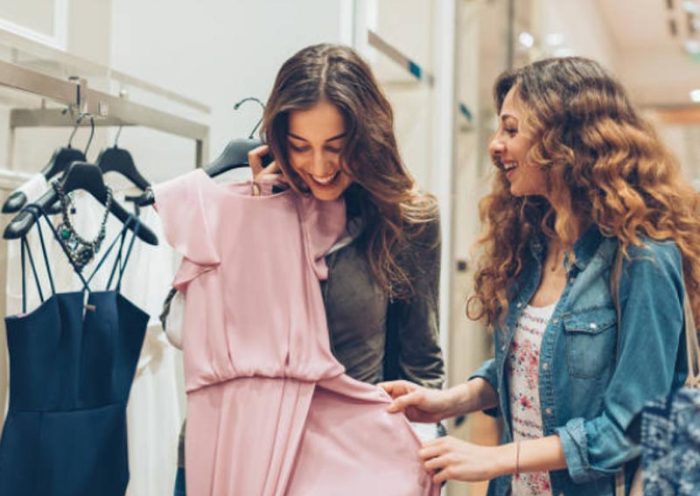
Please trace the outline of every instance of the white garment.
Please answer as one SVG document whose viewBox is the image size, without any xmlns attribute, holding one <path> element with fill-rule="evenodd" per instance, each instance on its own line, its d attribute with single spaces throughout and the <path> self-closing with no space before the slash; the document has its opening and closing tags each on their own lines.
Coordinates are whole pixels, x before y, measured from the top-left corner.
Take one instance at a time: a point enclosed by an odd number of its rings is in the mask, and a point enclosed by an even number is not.
<svg viewBox="0 0 700 496">
<path fill-rule="evenodd" d="M 517 323 L 508 359 L 508 368 L 510 392 L 510 406 L 514 441 L 543 438 L 543 430 L 539 389 L 540 350 L 543 335 L 557 303 L 546 307 L 538 307 L 526 306 Z M 546 496 L 552 494 L 551 483 L 548 472 L 524 472 L 512 478 L 512 494 L 516 496 Z"/>
<path fill-rule="evenodd" d="M 156 247 L 140 242 L 135 243 L 122 283 L 122 294 L 150 315 L 150 320 L 132 388 L 127 410 L 127 422 L 129 441 L 129 462 L 131 476 L 126 496 L 172 495 L 177 467 L 177 450 L 179 433 L 185 416 L 184 378 L 181 352 L 169 344 L 159 319 L 163 303 L 179 263 L 179 257 L 165 241 L 159 216 L 152 207 L 141 209 L 140 220 L 154 232 L 160 241 Z"/>
</svg>

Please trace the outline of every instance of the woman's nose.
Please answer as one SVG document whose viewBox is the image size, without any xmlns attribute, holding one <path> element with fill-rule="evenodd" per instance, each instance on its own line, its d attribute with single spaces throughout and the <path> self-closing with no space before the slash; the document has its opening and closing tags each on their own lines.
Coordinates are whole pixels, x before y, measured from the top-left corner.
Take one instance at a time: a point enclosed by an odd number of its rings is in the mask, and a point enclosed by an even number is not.
<svg viewBox="0 0 700 496">
<path fill-rule="evenodd" d="M 492 154 L 499 154 L 504 152 L 505 150 L 505 145 L 502 140 L 496 138 L 494 139 L 493 139 L 489 145 L 489 149 L 491 153 Z"/>
</svg>

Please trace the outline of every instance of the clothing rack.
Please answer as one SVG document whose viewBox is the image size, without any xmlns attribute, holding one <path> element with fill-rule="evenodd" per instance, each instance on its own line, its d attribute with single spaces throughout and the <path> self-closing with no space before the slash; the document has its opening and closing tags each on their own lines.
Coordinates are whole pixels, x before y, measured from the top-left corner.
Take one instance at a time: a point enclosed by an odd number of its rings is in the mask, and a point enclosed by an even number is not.
<svg viewBox="0 0 700 496">
<path fill-rule="evenodd" d="M 142 126 L 194 140 L 196 144 L 195 163 L 199 168 L 208 157 L 209 129 L 206 125 L 165 112 L 90 88 L 86 79 L 75 76 L 65 80 L 0 60 L 0 85 L 33 94 L 66 106 L 74 112 L 81 113 L 88 113 L 95 116 L 95 126 Z M 12 109 L 10 113 L 10 143 L 13 143 L 14 129 L 24 127 L 38 127 L 75 126 L 75 117 L 59 108 L 42 108 L 35 109 Z"/>
</svg>

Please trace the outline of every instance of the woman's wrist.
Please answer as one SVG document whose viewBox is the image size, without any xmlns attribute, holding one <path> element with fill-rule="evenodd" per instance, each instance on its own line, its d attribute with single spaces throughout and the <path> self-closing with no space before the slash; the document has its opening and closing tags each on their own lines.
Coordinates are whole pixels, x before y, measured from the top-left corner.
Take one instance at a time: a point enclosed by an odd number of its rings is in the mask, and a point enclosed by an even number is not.
<svg viewBox="0 0 700 496">
<path fill-rule="evenodd" d="M 494 447 L 496 451 L 494 459 L 494 474 L 492 474 L 492 478 L 507 475 L 515 474 L 520 472 L 520 462 L 522 446 L 520 442 L 518 441 Z"/>
</svg>

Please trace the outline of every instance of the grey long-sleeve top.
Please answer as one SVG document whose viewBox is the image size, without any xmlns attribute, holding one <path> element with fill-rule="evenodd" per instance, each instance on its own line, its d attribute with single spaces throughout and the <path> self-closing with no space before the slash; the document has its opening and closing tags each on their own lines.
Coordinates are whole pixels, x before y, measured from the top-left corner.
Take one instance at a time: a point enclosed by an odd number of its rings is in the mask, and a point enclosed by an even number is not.
<svg viewBox="0 0 700 496">
<path fill-rule="evenodd" d="M 438 336 L 438 311 L 440 256 L 440 233 L 439 220 L 434 220 L 408 246 L 414 256 L 406 257 L 410 266 L 404 266 L 413 279 L 415 294 L 410 300 L 391 300 L 373 279 L 368 262 L 357 238 L 325 256 L 329 271 L 328 279 L 321 283 L 329 329 L 332 352 L 345 368 L 348 375 L 358 380 L 374 384 L 384 380 L 403 379 L 433 388 L 440 388 L 444 380 L 444 364 Z"/>
</svg>

